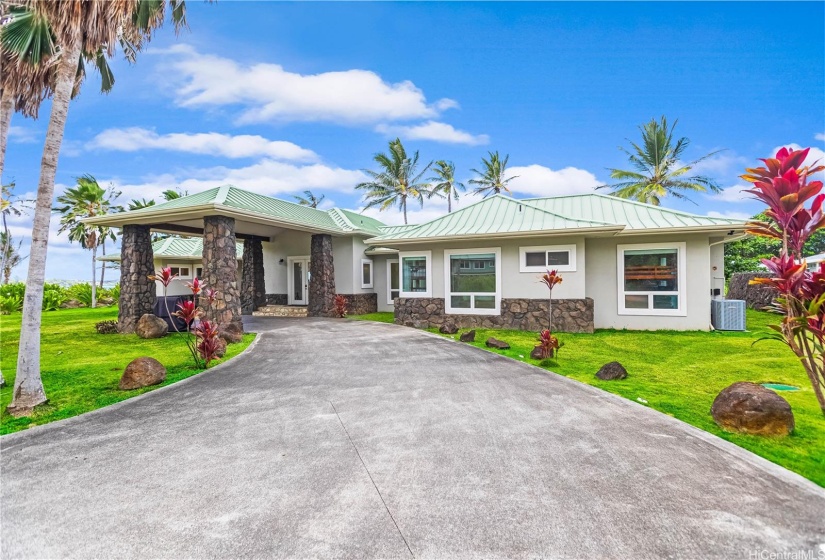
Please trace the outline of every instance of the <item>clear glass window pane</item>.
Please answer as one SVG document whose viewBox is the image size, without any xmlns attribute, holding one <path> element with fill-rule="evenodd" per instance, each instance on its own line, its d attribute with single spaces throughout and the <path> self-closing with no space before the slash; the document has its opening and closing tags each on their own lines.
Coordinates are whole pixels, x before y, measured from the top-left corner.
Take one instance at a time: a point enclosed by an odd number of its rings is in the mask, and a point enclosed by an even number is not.
<svg viewBox="0 0 825 560">
<path fill-rule="evenodd" d="M 495 296 L 478 295 L 474 297 L 474 307 L 478 309 L 495 309 Z"/>
<path fill-rule="evenodd" d="M 629 295 L 625 295 L 625 308 L 630 309 L 648 309 L 649 305 L 648 299 L 648 295 L 631 295 L 627 294 Z"/>
<path fill-rule="evenodd" d="M 495 254 L 454 255 L 450 255 L 450 292 L 466 292 L 495 293 L 496 289 L 495 258 Z M 469 269 L 462 267 L 462 263 L 467 261 L 473 264 Z"/>
<path fill-rule="evenodd" d="M 552 251 L 547 253 L 547 266 L 565 266 L 570 264 L 570 255 L 569 251 Z"/>
<path fill-rule="evenodd" d="M 402 260 L 402 277 L 403 291 L 408 292 L 427 292 L 426 279 L 426 257 L 422 256 L 415 256 L 413 257 L 404 257 Z"/>
<path fill-rule="evenodd" d="M 653 295 L 653 309 L 678 309 L 678 295 Z"/>
<path fill-rule="evenodd" d="M 391 290 L 397 291 L 399 288 L 399 264 L 396 262 L 391 262 L 390 265 L 390 284 Z"/>
<path fill-rule="evenodd" d="M 677 280 L 678 274 L 677 264 L 678 258 L 678 249 L 652 249 L 650 250 L 630 250 L 624 251 L 624 283 L 626 292 L 657 291 L 673 292 L 678 290 Z"/>
<path fill-rule="evenodd" d="M 201 267 L 199 267 L 195 269 L 196 271 L 196 275 L 199 279 L 200 278 L 203 276 L 203 268 Z"/>
<path fill-rule="evenodd" d="M 546 259 L 547 255 L 544 251 L 540 252 L 525 252 L 525 266 L 532 266 L 543 267 L 547 265 Z"/>
<path fill-rule="evenodd" d="M 393 300 L 399 297 L 399 291 L 397 290 L 391 290 L 390 295 L 391 299 Z"/>
<path fill-rule="evenodd" d="M 184 267 L 180 268 L 180 275 L 183 276 L 189 276 L 189 267 Z"/>
<path fill-rule="evenodd" d="M 451 296 L 451 308 L 458 308 L 467 309 L 471 308 L 471 296 L 467 295 L 462 295 L 458 296 Z"/>
<path fill-rule="evenodd" d="M 362 265 L 362 282 L 364 285 L 368 285 L 372 283 L 371 278 L 371 263 L 365 261 Z"/>
</svg>

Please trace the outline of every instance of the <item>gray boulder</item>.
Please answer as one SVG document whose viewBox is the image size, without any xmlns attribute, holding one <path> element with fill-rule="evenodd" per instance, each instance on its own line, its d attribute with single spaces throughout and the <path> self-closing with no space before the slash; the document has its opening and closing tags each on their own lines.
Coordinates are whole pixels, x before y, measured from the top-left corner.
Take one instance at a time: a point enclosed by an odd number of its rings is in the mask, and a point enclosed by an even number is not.
<svg viewBox="0 0 825 560">
<path fill-rule="evenodd" d="M 510 345 L 507 343 L 493 337 L 489 337 L 485 343 L 487 347 L 503 350 L 510 349 Z"/>
<path fill-rule="evenodd" d="M 466 343 L 474 342 L 475 340 L 476 331 L 474 330 L 470 330 L 460 335 L 459 340 L 462 342 L 468 342 Z"/>
<path fill-rule="evenodd" d="M 166 335 L 168 331 L 168 325 L 164 320 L 152 314 L 144 314 L 138 321 L 135 330 L 136 334 L 141 338 L 146 339 L 151 339 L 160 338 Z"/>
<path fill-rule="evenodd" d="M 455 324 L 451 323 L 445 323 L 439 328 L 439 332 L 443 334 L 448 334 L 452 335 L 457 333 L 459 330 Z"/>
<path fill-rule="evenodd" d="M 238 323 L 233 322 L 218 326 L 218 337 L 226 341 L 228 344 L 241 342 L 244 334 L 242 326 Z"/>
<path fill-rule="evenodd" d="M 794 430 L 795 420 L 789 403 L 773 391 L 752 382 L 737 382 L 722 390 L 715 399 L 711 408 L 711 414 L 715 422 L 725 431 L 767 436 L 786 436 Z"/>
<path fill-rule="evenodd" d="M 626 370 L 618 361 L 613 361 L 601 367 L 599 371 L 596 373 L 596 377 L 602 380 L 618 380 L 625 379 L 628 375 Z"/>
</svg>

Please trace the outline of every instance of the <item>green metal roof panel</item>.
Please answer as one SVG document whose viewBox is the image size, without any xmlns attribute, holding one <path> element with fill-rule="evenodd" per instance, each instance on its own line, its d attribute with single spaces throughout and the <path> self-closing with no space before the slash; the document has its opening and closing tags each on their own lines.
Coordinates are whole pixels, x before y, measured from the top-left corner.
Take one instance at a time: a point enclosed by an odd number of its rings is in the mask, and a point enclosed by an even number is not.
<svg viewBox="0 0 825 560">
<path fill-rule="evenodd" d="M 319 227 L 324 229 L 345 231 L 327 212 L 306 206 L 297 204 L 231 187 L 226 196 L 225 200 L 222 204 L 229 207 L 254 212 L 278 219 L 311 227 Z"/>
<path fill-rule="evenodd" d="M 372 233 L 380 233 L 385 224 L 384 224 L 378 220 L 354 211 L 343 209 L 332 209 L 344 215 L 355 228 L 361 230 Z"/>
<path fill-rule="evenodd" d="M 737 225 L 743 223 L 741 220 L 703 216 L 664 208 L 603 194 L 583 194 L 548 198 L 526 199 L 522 202 L 541 209 L 578 219 L 599 221 L 624 225 L 630 230 L 645 229 L 698 227 L 720 225 Z"/>
<path fill-rule="evenodd" d="M 442 238 L 446 237 L 542 231 L 557 231 L 605 227 L 613 224 L 588 220 L 568 218 L 502 195 L 496 195 L 416 227 L 401 229 L 384 233 L 370 242 L 379 243 L 384 240 Z"/>
</svg>

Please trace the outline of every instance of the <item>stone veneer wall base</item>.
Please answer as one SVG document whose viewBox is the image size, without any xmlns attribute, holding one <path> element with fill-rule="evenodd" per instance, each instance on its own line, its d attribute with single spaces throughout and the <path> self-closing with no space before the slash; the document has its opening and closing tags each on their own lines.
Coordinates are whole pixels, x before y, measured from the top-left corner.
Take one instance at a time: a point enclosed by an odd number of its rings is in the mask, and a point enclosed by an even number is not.
<svg viewBox="0 0 825 560">
<path fill-rule="evenodd" d="M 134 333 L 137 322 L 143 314 L 153 313 L 156 296 L 156 284 L 147 277 L 154 274 L 154 266 L 150 227 L 142 225 L 125 225 L 122 230 L 121 265 L 121 290 L 118 305 L 118 333 Z"/>
<path fill-rule="evenodd" d="M 334 308 L 335 286 L 335 275 L 334 271 L 332 237 L 327 234 L 313 234 L 311 238 L 310 263 L 310 277 L 308 293 L 308 315 L 314 317 L 328 317 L 332 315 Z"/>
<path fill-rule="evenodd" d="M 230 323 L 235 323 L 242 328 L 241 297 L 237 279 L 237 264 L 235 226 L 234 218 L 223 216 L 204 216 L 203 261 L 204 280 L 207 287 L 217 290 L 218 295 L 210 310 L 206 304 L 207 317 L 213 317 L 219 325 L 226 325 Z"/>
<path fill-rule="evenodd" d="M 397 298 L 395 306 L 395 323 L 418 328 L 429 328 L 438 327 L 446 323 L 451 323 L 461 328 L 501 328 L 531 331 L 538 331 L 548 327 L 548 299 L 538 299 L 502 298 L 501 303 L 501 315 L 454 315 L 445 313 L 444 298 Z M 582 299 L 554 299 L 552 303 L 553 332 L 588 333 L 594 332 L 594 302 L 592 298 Z"/>
<path fill-rule="evenodd" d="M 360 315 L 377 312 L 378 305 L 377 301 L 378 297 L 376 293 L 363 293 L 359 294 L 341 294 L 347 299 L 347 315 Z"/>
</svg>

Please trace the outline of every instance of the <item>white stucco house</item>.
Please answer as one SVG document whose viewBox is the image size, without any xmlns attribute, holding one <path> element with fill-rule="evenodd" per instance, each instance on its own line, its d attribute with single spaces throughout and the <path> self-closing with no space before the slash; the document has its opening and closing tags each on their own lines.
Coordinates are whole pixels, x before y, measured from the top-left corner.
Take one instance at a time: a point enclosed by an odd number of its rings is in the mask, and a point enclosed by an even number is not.
<svg viewBox="0 0 825 560">
<path fill-rule="evenodd" d="M 547 288 L 537 280 L 546 269 L 559 269 L 564 281 L 553 292 L 554 329 L 589 333 L 593 328 L 703 330 L 710 328 L 711 297 L 724 289 L 724 244 L 744 236 L 745 222 L 681 212 L 599 194 L 522 199 L 495 195 L 420 225 L 389 226 L 353 211 L 339 209 L 319 210 L 225 186 L 143 209 L 93 218 L 88 222 L 123 228 L 121 307 L 129 317 L 141 311 L 148 288 L 135 270 L 173 265 L 182 276 L 199 275 L 226 294 L 227 319 L 234 320 L 265 305 L 306 306 L 310 315 L 329 315 L 334 294 L 346 295 L 352 312 L 395 311 L 396 322 L 420 327 L 452 322 L 461 327 L 486 326 L 540 329 L 547 314 Z M 183 235 L 190 239 L 171 238 L 153 246 L 148 240 L 151 231 Z"/>
</svg>

